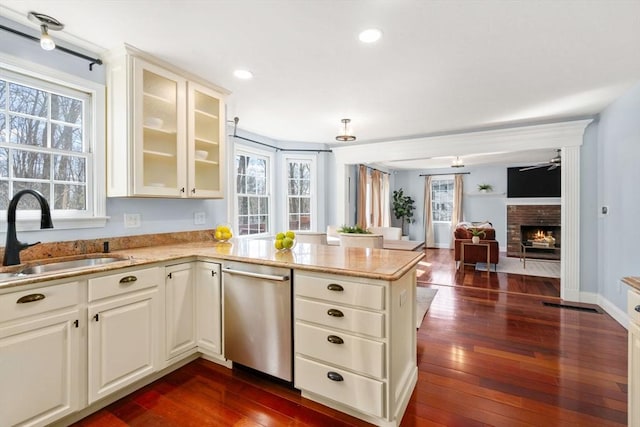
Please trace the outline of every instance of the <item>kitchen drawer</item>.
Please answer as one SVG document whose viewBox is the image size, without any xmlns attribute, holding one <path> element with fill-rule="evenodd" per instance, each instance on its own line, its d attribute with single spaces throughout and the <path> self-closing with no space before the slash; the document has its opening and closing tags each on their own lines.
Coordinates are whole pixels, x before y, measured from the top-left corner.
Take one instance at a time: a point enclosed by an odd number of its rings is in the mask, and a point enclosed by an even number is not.
<svg viewBox="0 0 640 427">
<path fill-rule="evenodd" d="M 331 277 L 319 277 L 295 271 L 294 282 L 296 295 L 312 298 L 320 299 L 373 309 L 382 310 L 385 308 L 385 288 L 382 286 L 357 282 L 353 282 L 346 280 L 339 276 Z"/>
<path fill-rule="evenodd" d="M 634 322 L 638 325 L 640 325 L 640 293 L 633 289 L 629 289 L 628 294 L 628 313 L 630 320 Z"/>
<path fill-rule="evenodd" d="M 150 268 L 125 272 L 89 279 L 89 284 L 88 293 L 90 302 L 104 298 L 141 290 L 159 285 L 162 280 L 162 272 L 160 268 Z"/>
<path fill-rule="evenodd" d="M 340 404 L 347 405 L 361 412 L 380 417 L 384 417 L 384 383 L 379 381 L 341 370 L 297 356 L 295 360 L 295 386 L 300 389 L 308 391 L 335 401 Z M 328 373 L 337 374 L 342 377 L 342 381 L 336 381 L 329 378 Z"/>
<path fill-rule="evenodd" d="M 80 282 L 75 281 L 73 282 L 59 285 L 49 286 L 24 291 L 5 294 L 0 296 L 0 323 L 20 318 L 39 314 L 67 307 L 76 306 L 79 302 Z M 17 303 L 22 298 L 27 301 L 32 300 L 31 302 Z"/>
<path fill-rule="evenodd" d="M 296 321 L 295 330 L 295 351 L 307 356 L 382 379 L 385 375 L 385 343 L 358 337 L 348 334 L 317 327 Z"/>
<path fill-rule="evenodd" d="M 347 331 L 369 335 L 373 337 L 382 338 L 385 336 L 385 315 L 381 313 L 363 310 L 341 306 L 337 304 L 324 303 L 300 298 L 296 298 L 295 303 L 295 313 L 296 319 L 316 323 L 334 328 L 338 328 Z M 338 314 L 338 316 L 328 314 L 333 313 Z"/>
</svg>

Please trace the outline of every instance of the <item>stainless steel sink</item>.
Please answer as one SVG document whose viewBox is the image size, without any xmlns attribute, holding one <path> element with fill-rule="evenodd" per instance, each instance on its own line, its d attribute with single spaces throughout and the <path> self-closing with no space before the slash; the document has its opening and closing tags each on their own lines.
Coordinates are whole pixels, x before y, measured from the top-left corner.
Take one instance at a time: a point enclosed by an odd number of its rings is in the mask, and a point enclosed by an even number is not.
<svg viewBox="0 0 640 427">
<path fill-rule="evenodd" d="M 90 258 L 62 261 L 28 266 L 19 273 L 23 275 L 30 275 L 54 272 L 62 270 L 83 268 L 123 261 L 127 258 L 107 257 L 101 257 L 99 258 Z"/>
</svg>

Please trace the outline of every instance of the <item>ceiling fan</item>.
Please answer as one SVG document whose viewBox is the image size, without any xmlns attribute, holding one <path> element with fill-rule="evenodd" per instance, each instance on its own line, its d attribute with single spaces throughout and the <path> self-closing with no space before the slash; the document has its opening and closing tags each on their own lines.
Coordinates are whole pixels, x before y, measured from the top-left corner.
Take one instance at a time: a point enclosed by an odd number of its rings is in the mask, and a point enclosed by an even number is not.
<svg viewBox="0 0 640 427">
<path fill-rule="evenodd" d="M 525 171 L 540 168 L 547 167 L 549 171 L 553 170 L 557 168 L 561 165 L 561 150 L 557 148 L 557 154 L 547 162 L 541 163 L 531 166 L 525 167 L 518 170 L 521 171 Z"/>
</svg>

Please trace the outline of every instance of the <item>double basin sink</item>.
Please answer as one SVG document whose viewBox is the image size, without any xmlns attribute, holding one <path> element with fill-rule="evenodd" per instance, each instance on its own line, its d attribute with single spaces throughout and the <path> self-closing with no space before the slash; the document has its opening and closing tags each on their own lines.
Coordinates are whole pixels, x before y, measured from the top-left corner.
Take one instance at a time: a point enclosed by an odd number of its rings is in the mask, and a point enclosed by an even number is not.
<svg viewBox="0 0 640 427">
<path fill-rule="evenodd" d="M 0 272 L 0 282 L 4 282 L 37 275 L 57 272 L 65 270 L 81 270 L 87 268 L 129 260 L 129 258 L 122 258 L 110 256 L 103 257 L 96 257 L 76 259 L 71 259 L 49 262 L 31 262 L 20 268 L 16 268 L 11 271 L 4 272 Z"/>
</svg>

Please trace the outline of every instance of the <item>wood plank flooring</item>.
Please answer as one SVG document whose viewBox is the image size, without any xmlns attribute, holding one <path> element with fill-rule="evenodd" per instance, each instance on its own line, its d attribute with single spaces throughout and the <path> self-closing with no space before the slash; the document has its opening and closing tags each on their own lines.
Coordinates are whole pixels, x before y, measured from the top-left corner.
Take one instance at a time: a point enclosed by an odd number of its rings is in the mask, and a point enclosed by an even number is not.
<svg viewBox="0 0 640 427">
<path fill-rule="evenodd" d="M 543 306 L 542 301 L 561 302 L 558 298 L 521 292 L 536 289 L 545 292 L 554 287 L 553 283 L 537 283 L 542 278 L 510 277 L 495 281 L 478 279 L 470 269 L 463 283 L 449 282 L 444 286 L 420 283 L 439 290 L 418 332 L 418 354 L 419 378 L 401 426 L 625 426 L 627 413 L 627 331 L 606 314 Z M 368 424 L 303 398 L 296 390 L 241 370 L 231 370 L 201 359 L 195 361 L 79 422 L 79 426 L 360 426 Z M 428 253 L 428 259 L 435 267 L 448 254 Z M 425 271 L 434 281 L 452 272 Z"/>
</svg>

